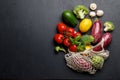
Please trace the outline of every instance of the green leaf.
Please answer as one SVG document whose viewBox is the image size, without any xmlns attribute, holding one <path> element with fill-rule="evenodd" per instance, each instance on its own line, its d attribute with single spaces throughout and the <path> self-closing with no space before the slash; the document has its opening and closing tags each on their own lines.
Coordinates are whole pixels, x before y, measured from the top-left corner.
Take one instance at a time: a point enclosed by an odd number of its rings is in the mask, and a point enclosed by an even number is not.
<svg viewBox="0 0 120 80">
<path fill-rule="evenodd" d="M 77 47 L 77 51 L 84 51 L 85 49 L 85 45 L 78 45 Z"/>
<path fill-rule="evenodd" d="M 77 45 L 81 44 L 81 42 L 75 41 L 74 40 L 74 44 Z"/>
<path fill-rule="evenodd" d="M 76 36 L 75 39 L 75 41 L 79 41 L 81 37 L 80 36 Z"/>
<path fill-rule="evenodd" d="M 85 35 L 80 38 L 81 40 L 82 41 L 83 41 L 85 45 L 89 44 L 94 41 L 94 37 L 90 35 Z"/>
<path fill-rule="evenodd" d="M 74 44 L 74 40 L 71 36 L 69 39 L 71 43 L 72 41 L 72 44 Z"/>
</svg>

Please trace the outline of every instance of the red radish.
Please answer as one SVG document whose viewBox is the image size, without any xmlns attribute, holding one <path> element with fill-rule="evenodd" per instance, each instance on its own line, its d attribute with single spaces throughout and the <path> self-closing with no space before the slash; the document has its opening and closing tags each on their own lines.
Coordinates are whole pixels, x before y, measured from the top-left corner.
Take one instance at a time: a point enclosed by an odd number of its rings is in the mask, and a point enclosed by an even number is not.
<svg viewBox="0 0 120 80">
<path fill-rule="evenodd" d="M 90 64 L 91 63 L 82 58 L 78 57 L 73 57 L 73 63 L 74 61 L 73 67 L 77 68 L 75 67 L 77 67 L 82 71 L 90 71 L 92 69 L 92 65 Z"/>
<path fill-rule="evenodd" d="M 105 48 L 109 45 L 112 40 L 112 36 L 111 33 L 107 33 L 103 34 L 103 35 L 100 42 L 101 44 L 100 44 L 93 48 L 94 51 L 101 51 L 102 49 L 102 45 L 101 47 L 102 43 L 101 42 L 103 39 L 103 47 Z"/>
<path fill-rule="evenodd" d="M 93 24 L 91 35 L 94 37 L 94 42 L 92 43 L 98 43 L 102 35 L 102 27 L 101 23 L 99 19 L 96 19 L 94 23 Z"/>
</svg>

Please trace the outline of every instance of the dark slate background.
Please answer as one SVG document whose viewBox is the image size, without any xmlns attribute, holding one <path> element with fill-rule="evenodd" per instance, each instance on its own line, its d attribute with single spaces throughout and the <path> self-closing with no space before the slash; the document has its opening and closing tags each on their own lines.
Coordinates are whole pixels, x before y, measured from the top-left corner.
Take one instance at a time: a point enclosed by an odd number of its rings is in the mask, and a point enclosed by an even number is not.
<svg viewBox="0 0 120 80">
<path fill-rule="evenodd" d="M 118 0 L 0 0 L 0 78 L 34 78 L 51 79 L 55 78 L 62 79 L 82 79 L 86 80 L 95 79 L 105 79 L 103 80 L 110 79 L 115 80 L 120 78 L 119 73 L 120 75 L 120 51 L 119 53 L 120 47 L 120 17 L 119 19 L 120 13 L 120 1 Z M 56 54 L 54 51 L 54 46 L 53 37 L 56 32 L 56 25 L 60 20 L 61 22 L 61 14 L 63 10 L 68 9 L 72 10 L 74 6 L 78 5 L 79 4 L 83 4 L 88 7 L 91 2 L 93 2 L 97 3 L 98 7 L 98 9 L 103 9 L 105 13 L 103 17 L 101 18 L 102 22 L 102 23 L 107 20 L 113 21 L 116 27 L 114 31 L 112 32 L 113 38 L 111 45 L 107 48 L 110 50 L 110 56 L 109 58 L 104 65 L 103 69 L 99 71 L 94 75 L 89 75 L 85 73 L 79 73 L 72 70 L 67 67 L 64 58 L 64 54 L 62 53 Z"/>
</svg>

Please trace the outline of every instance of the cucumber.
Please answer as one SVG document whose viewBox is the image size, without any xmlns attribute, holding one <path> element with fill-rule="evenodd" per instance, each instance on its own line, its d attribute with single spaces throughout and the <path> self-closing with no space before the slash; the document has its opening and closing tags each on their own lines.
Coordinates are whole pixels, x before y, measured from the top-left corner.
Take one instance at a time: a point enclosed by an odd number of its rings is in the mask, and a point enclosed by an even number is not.
<svg viewBox="0 0 120 80">
<path fill-rule="evenodd" d="M 77 20 L 72 12 L 68 10 L 64 10 L 66 11 L 63 11 L 62 16 L 63 21 L 64 21 L 70 25 L 74 27 L 77 25 Z"/>
</svg>

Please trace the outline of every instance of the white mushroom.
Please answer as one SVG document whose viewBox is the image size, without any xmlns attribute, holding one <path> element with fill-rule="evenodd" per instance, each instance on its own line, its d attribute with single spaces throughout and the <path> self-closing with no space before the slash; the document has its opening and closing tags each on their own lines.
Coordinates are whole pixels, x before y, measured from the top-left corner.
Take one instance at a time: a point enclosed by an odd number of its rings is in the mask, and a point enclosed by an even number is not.
<svg viewBox="0 0 120 80">
<path fill-rule="evenodd" d="M 97 16 L 103 16 L 104 13 L 103 10 L 97 10 L 97 14 L 96 12 Z"/>
<path fill-rule="evenodd" d="M 97 7 L 96 3 L 91 3 L 90 6 L 91 11 L 92 10 L 96 10 L 97 8 Z"/>
<path fill-rule="evenodd" d="M 92 11 L 89 13 L 90 17 L 95 17 L 96 15 L 97 14 L 93 11 Z"/>
</svg>

